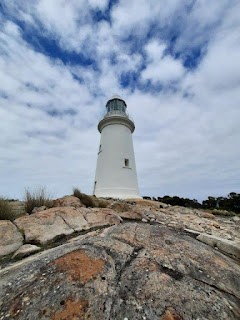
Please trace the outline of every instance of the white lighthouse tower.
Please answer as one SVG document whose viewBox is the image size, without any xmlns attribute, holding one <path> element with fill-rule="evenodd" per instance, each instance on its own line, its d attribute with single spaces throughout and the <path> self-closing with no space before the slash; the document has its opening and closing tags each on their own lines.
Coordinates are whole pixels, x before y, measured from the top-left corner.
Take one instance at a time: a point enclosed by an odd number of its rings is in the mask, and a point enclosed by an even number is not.
<svg viewBox="0 0 240 320">
<path fill-rule="evenodd" d="M 140 198 L 139 193 L 136 168 L 132 136 L 135 129 L 134 122 L 129 117 L 126 111 L 127 106 L 125 101 L 117 95 L 115 95 L 106 103 L 106 113 L 98 125 L 98 129 L 101 134 L 101 138 L 97 162 L 96 174 L 93 194 L 98 197 L 107 197 L 123 199 L 134 198 Z"/>
</svg>

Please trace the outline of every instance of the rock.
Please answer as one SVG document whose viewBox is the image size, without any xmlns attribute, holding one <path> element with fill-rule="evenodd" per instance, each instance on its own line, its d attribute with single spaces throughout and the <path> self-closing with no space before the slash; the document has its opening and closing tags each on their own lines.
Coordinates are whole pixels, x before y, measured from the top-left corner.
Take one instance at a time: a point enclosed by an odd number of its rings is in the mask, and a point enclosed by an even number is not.
<svg viewBox="0 0 240 320">
<path fill-rule="evenodd" d="M 56 213 L 59 211 L 54 208 L 50 209 L 28 216 L 24 216 L 17 219 L 14 222 L 20 230 L 24 233 L 25 237 L 25 241 L 31 243 L 38 243 L 43 245 L 53 241 L 54 240 L 59 237 L 68 235 L 73 234 L 74 230 L 68 226 L 62 218 Z"/>
<path fill-rule="evenodd" d="M 140 212 L 138 210 L 134 210 L 132 211 L 118 212 L 118 214 L 121 218 L 125 219 L 134 220 L 142 220 L 144 217 L 144 215 Z"/>
<path fill-rule="evenodd" d="M 184 231 L 195 236 L 197 236 L 201 233 L 200 232 L 195 230 L 189 229 L 184 229 Z"/>
<path fill-rule="evenodd" d="M 111 207 L 111 209 L 119 213 L 130 211 L 131 211 L 131 206 L 129 204 L 122 202 L 118 202 L 114 203 Z"/>
<path fill-rule="evenodd" d="M 213 220 L 217 218 L 212 214 L 207 212 L 201 211 L 199 209 L 198 213 L 199 211 L 198 215 L 203 218 L 212 219 Z"/>
<path fill-rule="evenodd" d="M 38 252 L 41 251 L 41 248 L 35 245 L 26 244 L 26 245 L 21 246 L 14 254 L 12 258 L 14 259 L 17 258 L 15 259 L 20 259 L 22 258 Z"/>
<path fill-rule="evenodd" d="M 23 237 L 22 235 L 17 228 L 13 223 L 7 220 L 0 220 L 0 257 L 2 257 L 10 254 L 16 251 L 18 248 L 22 246 L 23 242 Z"/>
<path fill-rule="evenodd" d="M 235 223 L 240 225 L 240 217 L 236 216 L 235 215 L 232 219 L 233 223 L 234 221 Z"/>
<path fill-rule="evenodd" d="M 42 206 L 40 207 L 36 207 L 32 210 L 32 214 L 46 210 L 47 210 L 47 207 L 46 206 Z"/>
<path fill-rule="evenodd" d="M 74 196 L 64 196 L 64 197 L 57 199 L 53 201 L 53 206 L 56 207 L 72 207 L 77 208 L 86 207 L 81 203 L 80 199 Z"/>
<path fill-rule="evenodd" d="M 218 237 L 206 234 L 200 234 L 196 239 L 207 244 L 213 247 L 216 247 L 223 252 L 233 256 L 239 260 L 240 260 L 240 242 L 236 242 L 220 238 L 221 237 Z"/>
<path fill-rule="evenodd" d="M 240 268 L 238 262 L 185 234 L 175 230 L 170 230 L 165 226 L 136 223 L 131 222 L 106 228 L 99 233 L 92 233 L 91 237 L 84 235 L 76 241 L 62 245 L 26 259 L 0 271 L 0 301 L 1 319 L 50 319 L 54 320 L 67 319 L 87 319 L 100 320 L 104 319 L 165 320 L 195 319 L 222 320 L 232 320 L 240 318 Z"/>
<path fill-rule="evenodd" d="M 67 224 L 70 228 L 74 229 L 74 231 L 80 231 L 89 229 L 90 227 L 88 223 L 85 218 L 86 213 L 89 212 L 90 212 L 90 210 L 85 208 L 78 208 L 78 209 L 70 207 L 71 208 L 66 208 L 53 208 L 52 211 L 54 212 L 62 218 Z"/>
<path fill-rule="evenodd" d="M 180 315 L 176 313 L 176 311 L 171 308 L 167 308 L 167 309 L 164 314 L 164 316 L 163 314 L 160 318 L 160 320 L 183 320 L 183 318 L 179 316 Z"/>
<path fill-rule="evenodd" d="M 118 224 L 122 222 L 122 220 L 113 210 L 109 209 L 90 209 L 90 210 L 86 212 L 85 218 L 91 228 L 103 226 Z"/>
</svg>

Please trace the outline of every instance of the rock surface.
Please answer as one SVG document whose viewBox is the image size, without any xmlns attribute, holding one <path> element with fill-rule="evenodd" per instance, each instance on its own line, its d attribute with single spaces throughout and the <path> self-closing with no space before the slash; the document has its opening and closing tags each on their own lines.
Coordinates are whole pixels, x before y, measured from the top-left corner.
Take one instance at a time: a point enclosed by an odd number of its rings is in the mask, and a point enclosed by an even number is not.
<svg viewBox="0 0 240 320">
<path fill-rule="evenodd" d="M 27 244 L 22 246 L 14 253 L 13 258 L 14 259 L 20 259 L 22 258 L 38 252 L 41 251 L 41 248 L 35 245 L 34 245 Z"/>
<path fill-rule="evenodd" d="M 46 206 L 42 206 L 40 207 L 36 207 L 32 210 L 32 214 L 37 213 L 48 209 L 47 208 Z"/>
<path fill-rule="evenodd" d="M 17 227 L 11 222 L 10 221 L 0 220 L 0 257 L 2 257 L 10 254 L 14 252 L 20 247 L 22 246 L 23 242 L 23 238 L 22 234 L 18 231 Z"/>
<path fill-rule="evenodd" d="M 9 221 L 0 221 L 0 253 L 8 255 L 0 259 L 0 309 L 0 319 L 40 319 L 45 320 L 50 319 L 59 320 L 64 319 L 121 320 L 126 319 L 165 320 L 216 319 L 232 320 L 240 318 L 240 275 L 239 256 L 240 228 L 238 217 L 214 216 L 207 211 L 166 205 L 153 201 L 142 200 L 110 201 L 107 209 L 79 207 L 68 197 L 59 206 L 17 219 L 14 224 Z M 35 248 L 34 243 L 41 243 L 42 252 L 17 262 L 10 259 L 8 248 L 17 258 L 41 248 Z M 10 247 L 18 242 L 18 247 Z"/>
<path fill-rule="evenodd" d="M 197 236 L 197 240 L 198 240 L 207 244 L 213 247 L 216 247 L 220 250 L 227 254 L 231 255 L 236 258 L 240 261 L 240 242 L 238 241 L 236 242 L 224 239 L 206 234 L 201 234 Z"/>
<path fill-rule="evenodd" d="M 24 233 L 25 237 L 25 241 L 28 243 L 36 243 L 44 245 L 52 241 L 56 238 L 63 235 L 68 235 L 73 234 L 74 230 L 68 226 L 62 218 L 57 214 L 57 210 L 53 208 L 53 209 L 46 210 L 29 216 L 24 216 L 19 218 L 14 221 L 18 228 Z"/>
<path fill-rule="evenodd" d="M 119 224 L 122 220 L 112 209 L 100 209 L 98 208 L 94 209 L 67 207 L 58 207 L 46 210 L 28 216 L 24 216 L 17 219 L 14 222 L 19 229 L 24 234 L 26 243 L 35 243 L 43 245 L 53 242 L 60 237 L 71 235 L 75 232 L 83 231 L 88 229 L 110 225 Z"/>
<path fill-rule="evenodd" d="M 237 262 L 208 246 L 178 230 L 172 229 L 162 225 L 156 224 L 130 222 L 88 233 L 75 240 L 28 258 L 0 271 L 0 319 L 26 319 L 30 320 L 41 319 L 47 320 L 74 319 L 111 320 L 115 319 L 154 320 L 185 319 L 232 320 L 240 318 L 240 268 Z"/>
<path fill-rule="evenodd" d="M 81 203 L 80 199 L 74 196 L 64 196 L 64 197 L 57 199 L 53 201 L 53 206 L 56 207 L 76 207 L 74 208 L 86 207 Z"/>
</svg>

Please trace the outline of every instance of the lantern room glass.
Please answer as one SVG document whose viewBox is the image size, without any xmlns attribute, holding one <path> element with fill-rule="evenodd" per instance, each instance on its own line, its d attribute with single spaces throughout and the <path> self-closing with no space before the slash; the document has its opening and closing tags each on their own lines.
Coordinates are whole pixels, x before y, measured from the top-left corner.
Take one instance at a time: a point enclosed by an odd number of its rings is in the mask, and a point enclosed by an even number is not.
<svg viewBox="0 0 240 320">
<path fill-rule="evenodd" d="M 110 101 L 109 101 L 107 105 L 107 112 L 115 111 L 126 112 L 126 106 L 124 102 L 121 100 L 115 99 Z"/>
</svg>

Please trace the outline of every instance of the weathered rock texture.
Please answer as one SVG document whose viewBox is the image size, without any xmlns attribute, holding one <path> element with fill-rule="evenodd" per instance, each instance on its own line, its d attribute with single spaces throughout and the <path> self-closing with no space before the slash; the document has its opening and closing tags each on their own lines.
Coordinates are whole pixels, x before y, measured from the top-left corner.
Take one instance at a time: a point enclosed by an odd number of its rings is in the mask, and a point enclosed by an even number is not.
<svg viewBox="0 0 240 320">
<path fill-rule="evenodd" d="M 42 250 L 41 249 L 41 248 L 35 245 L 33 245 L 27 244 L 22 246 L 14 253 L 13 258 L 20 259 L 24 257 L 28 256 L 34 253 L 36 253 Z"/>
<path fill-rule="evenodd" d="M 3 220 L 0 220 L 0 257 L 10 254 L 18 249 L 23 243 L 23 237 L 22 235 L 17 228 L 12 222 Z"/>
<path fill-rule="evenodd" d="M 126 223 L 90 233 L 68 243 L 26 259 L 10 267 L 0 271 L 0 319 L 26 319 L 30 320 L 41 319 L 94 319 L 98 320 L 127 319 L 147 319 L 151 320 L 184 319 L 216 319 L 223 320 L 240 319 L 240 268 L 238 263 L 207 245 L 179 231 L 158 224 Z"/>
<path fill-rule="evenodd" d="M 74 208 L 86 207 L 81 203 L 80 199 L 74 196 L 66 196 L 61 198 L 60 198 L 53 201 L 53 206 L 56 207 L 76 207 Z"/>
<path fill-rule="evenodd" d="M 14 221 L 18 228 L 24 233 L 26 242 L 29 243 L 34 243 L 45 244 L 51 241 L 60 236 L 64 235 L 68 235 L 73 234 L 74 230 L 68 226 L 62 218 L 56 213 L 56 209 L 51 209 L 36 213 L 29 216 L 24 216 L 19 218 Z"/>
<path fill-rule="evenodd" d="M 240 269 L 239 262 L 240 226 L 237 218 L 214 216 L 205 211 L 164 205 L 153 201 L 139 200 L 129 200 L 125 202 L 111 202 L 108 209 L 78 207 L 70 201 L 71 206 L 62 205 L 27 216 L 20 217 L 13 222 L 0 220 L 0 254 L 20 257 L 41 249 L 31 246 L 35 243 L 39 243 L 44 251 L 19 262 L 4 259 L 0 273 L 0 319 L 57 320 L 69 319 L 115 320 L 133 319 L 158 320 L 198 320 L 240 320 Z"/>
</svg>

